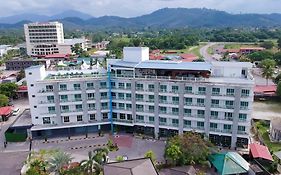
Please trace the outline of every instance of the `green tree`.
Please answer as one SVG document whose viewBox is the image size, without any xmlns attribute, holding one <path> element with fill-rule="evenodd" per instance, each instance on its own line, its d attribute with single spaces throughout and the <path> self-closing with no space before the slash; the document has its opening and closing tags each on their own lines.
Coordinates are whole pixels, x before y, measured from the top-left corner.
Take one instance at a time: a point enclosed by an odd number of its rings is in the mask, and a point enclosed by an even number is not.
<svg viewBox="0 0 281 175">
<path fill-rule="evenodd" d="M 57 174 L 61 174 L 63 169 L 63 167 L 68 166 L 68 165 L 71 161 L 73 159 L 70 154 L 64 152 L 60 150 L 56 152 L 48 162 L 49 162 L 49 169 Z"/>
<path fill-rule="evenodd" d="M 262 61 L 260 65 L 262 69 L 262 75 L 265 79 L 266 77 L 267 83 L 268 86 L 268 80 L 271 79 L 274 73 L 274 71 L 276 63 L 274 60 L 268 59 L 266 59 Z"/>
<path fill-rule="evenodd" d="M 179 146 L 178 145 L 174 145 L 174 144 L 170 146 L 165 150 L 165 156 L 168 160 L 170 162 L 174 165 L 177 164 L 177 163 L 182 156 L 182 153 Z"/>
<path fill-rule="evenodd" d="M 174 164 L 179 165 L 184 165 L 197 163 L 200 164 L 205 161 L 206 161 L 210 153 L 210 149 L 212 146 L 209 142 L 205 141 L 199 134 L 189 132 L 187 133 L 182 134 L 184 135 L 179 135 L 175 136 L 168 141 L 165 150 L 165 157 L 169 160 L 171 160 Z"/>
<path fill-rule="evenodd" d="M 0 94 L 0 107 L 7 106 L 9 102 L 9 98 L 6 96 L 2 94 Z"/>
<path fill-rule="evenodd" d="M 86 160 L 81 161 L 81 163 L 80 164 L 85 173 L 85 174 L 90 175 L 94 175 L 92 174 L 99 175 L 101 173 L 102 169 L 102 165 L 106 163 L 106 157 L 108 154 L 108 149 L 104 148 L 99 148 L 92 151 L 88 152 L 88 159 Z"/>
<path fill-rule="evenodd" d="M 155 153 L 151 150 L 147 151 L 144 155 L 145 158 L 150 158 L 154 165 L 155 163 L 156 165 L 156 161 L 157 159 Z"/>
<path fill-rule="evenodd" d="M 280 98 L 281 96 L 281 82 L 280 80 L 277 86 L 277 90 L 276 93 Z"/>
<path fill-rule="evenodd" d="M 14 83 L 3 83 L 1 84 L 0 85 L 0 94 L 2 94 L 10 98 L 12 98 L 16 96 L 16 92 L 18 89 L 18 85 Z"/>
<path fill-rule="evenodd" d="M 279 66 L 280 64 L 281 66 L 281 52 L 278 52 L 274 54 L 273 58 Z"/>
<path fill-rule="evenodd" d="M 253 61 L 261 61 L 265 59 L 273 59 L 273 55 L 275 55 L 271 52 L 267 51 L 258 51 L 260 52 L 255 52 L 248 55 L 248 58 L 252 60 Z"/>
<path fill-rule="evenodd" d="M 24 78 L 25 78 L 25 71 L 24 70 L 20 70 L 20 71 L 17 76 L 16 78 L 18 82 L 19 81 Z"/>
<path fill-rule="evenodd" d="M 272 49 L 274 47 L 274 43 L 271 41 L 264 41 L 264 42 L 260 44 L 260 46 L 265 48 L 266 49 Z"/>
</svg>

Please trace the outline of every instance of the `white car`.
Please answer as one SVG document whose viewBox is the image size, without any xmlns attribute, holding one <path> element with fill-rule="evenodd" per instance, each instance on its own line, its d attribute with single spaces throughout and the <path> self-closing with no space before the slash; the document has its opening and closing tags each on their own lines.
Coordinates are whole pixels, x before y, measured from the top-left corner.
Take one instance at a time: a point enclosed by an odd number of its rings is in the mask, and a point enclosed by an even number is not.
<svg viewBox="0 0 281 175">
<path fill-rule="evenodd" d="M 19 114 L 20 110 L 19 108 L 14 108 L 13 111 L 13 116 L 15 116 Z"/>
</svg>

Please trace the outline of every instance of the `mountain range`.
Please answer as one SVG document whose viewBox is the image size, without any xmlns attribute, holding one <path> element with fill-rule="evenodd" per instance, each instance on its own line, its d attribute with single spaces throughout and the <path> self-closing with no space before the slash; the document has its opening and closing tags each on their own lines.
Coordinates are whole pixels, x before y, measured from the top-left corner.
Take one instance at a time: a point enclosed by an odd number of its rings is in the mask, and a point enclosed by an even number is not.
<svg viewBox="0 0 281 175">
<path fill-rule="evenodd" d="M 201 8 L 163 8 L 152 13 L 136 17 L 127 18 L 115 16 L 92 17 L 92 16 L 78 11 L 70 10 L 53 16 L 49 16 L 32 14 L 23 14 L 0 18 L 0 28 L 17 28 L 22 27 L 25 22 L 46 21 L 58 20 L 64 24 L 65 28 L 74 29 L 84 29 L 89 30 L 105 28 L 114 28 L 118 27 L 125 28 L 142 28 L 146 27 L 165 28 L 199 27 L 209 27 L 213 28 L 224 27 L 281 27 L 281 14 L 273 13 L 275 14 L 231 14 L 223 11 Z"/>
</svg>

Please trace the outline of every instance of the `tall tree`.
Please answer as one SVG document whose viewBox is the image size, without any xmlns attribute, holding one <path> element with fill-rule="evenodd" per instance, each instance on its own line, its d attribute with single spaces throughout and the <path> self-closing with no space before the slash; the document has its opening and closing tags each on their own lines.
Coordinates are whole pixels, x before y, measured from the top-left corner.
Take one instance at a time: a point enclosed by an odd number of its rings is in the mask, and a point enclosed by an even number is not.
<svg viewBox="0 0 281 175">
<path fill-rule="evenodd" d="M 278 48 L 281 49 L 281 37 L 277 40 Z"/>
<path fill-rule="evenodd" d="M 9 102 L 9 98 L 6 96 L 2 94 L 0 94 L 0 107 L 7 106 Z"/>
<path fill-rule="evenodd" d="M 55 153 L 51 159 L 49 160 L 49 164 L 50 170 L 56 173 L 57 174 L 61 174 L 61 173 L 63 169 L 63 167 L 68 166 L 68 165 L 71 161 L 73 159 L 70 154 L 64 152 L 60 150 L 59 151 Z"/>
<path fill-rule="evenodd" d="M 281 80 L 277 85 L 277 89 L 276 93 L 280 98 L 281 96 Z"/>
<path fill-rule="evenodd" d="M 12 98 L 16 96 L 16 92 L 18 89 L 18 85 L 14 83 L 3 83 L 1 84 L 0 85 L 0 94 L 2 94 L 10 98 Z"/>
<path fill-rule="evenodd" d="M 268 86 L 268 80 L 272 78 L 273 76 L 276 63 L 274 60 L 270 59 L 266 59 L 262 61 L 260 65 L 262 69 L 262 75 L 265 79 L 266 77 L 267 83 L 266 83 Z"/>
</svg>

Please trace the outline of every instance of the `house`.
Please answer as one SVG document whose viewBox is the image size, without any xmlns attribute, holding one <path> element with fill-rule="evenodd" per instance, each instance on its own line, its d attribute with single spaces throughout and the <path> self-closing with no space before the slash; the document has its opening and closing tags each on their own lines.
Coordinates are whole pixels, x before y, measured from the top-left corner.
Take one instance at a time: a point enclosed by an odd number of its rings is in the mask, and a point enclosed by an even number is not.
<svg viewBox="0 0 281 175">
<path fill-rule="evenodd" d="M 281 140 L 281 118 L 275 118 L 271 120 L 270 125 L 270 137 L 272 141 L 280 142 Z"/>
<path fill-rule="evenodd" d="M 193 166 L 183 166 L 179 167 L 174 167 L 166 169 L 161 170 L 159 174 L 162 175 L 196 175 L 197 173 L 197 172 Z"/>
<path fill-rule="evenodd" d="M 105 165 L 104 164 L 103 170 L 104 168 L 104 175 L 158 175 L 158 173 L 155 168 L 150 158 L 141 158 L 140 159 L 136 159 L 128 160 L 120 162 L 109 163 Z"/>
<path fill-rule="evenodd" d="M 265 50 L 265 48 L 261 47 L 250 47 L 252 48 L 248 47 L 244 47 L 246 48 L 240 48 L 240 53 L 243 54 L 249 54 L 254 52 L 261 51 Z"/>
<path fill-rule="evenodd" d="M 8 119 L 12 114 L 12 107 L 8 106 L 4 107 L 1 107 L 0 110 L 0 121 L 7 121 Z"/>
<path fill-rule="evenodd" d="M 251 143 L 253 144 L 249 144 L 250 152 L 250 157 L 257 160 L 257 161 L 262 162 L 272 162 L 273 160 L 273 159 L 268 149 L 268 147 L 255 143 Z"/>
<path fill-rule="evenodd" d="M 210 163 L 211 161 L 212 166 L 214 166 L 219 175 L 227 175 L 246 174 L 244 175 L 248 174 L 249 168 L 249 163 L 237 153 L 235 152 L 225 152 L 227 153 L 222 153 L 212 154 L 209 158 Z"/>
<path fill-rule="evenodd" d="M 254 96 L 257 97 L 266 97 L 275 96 L 276 94 L 276 89 L 277 89 L 276 85 L 256 85 L 254 88 Z"/>
</svg>

